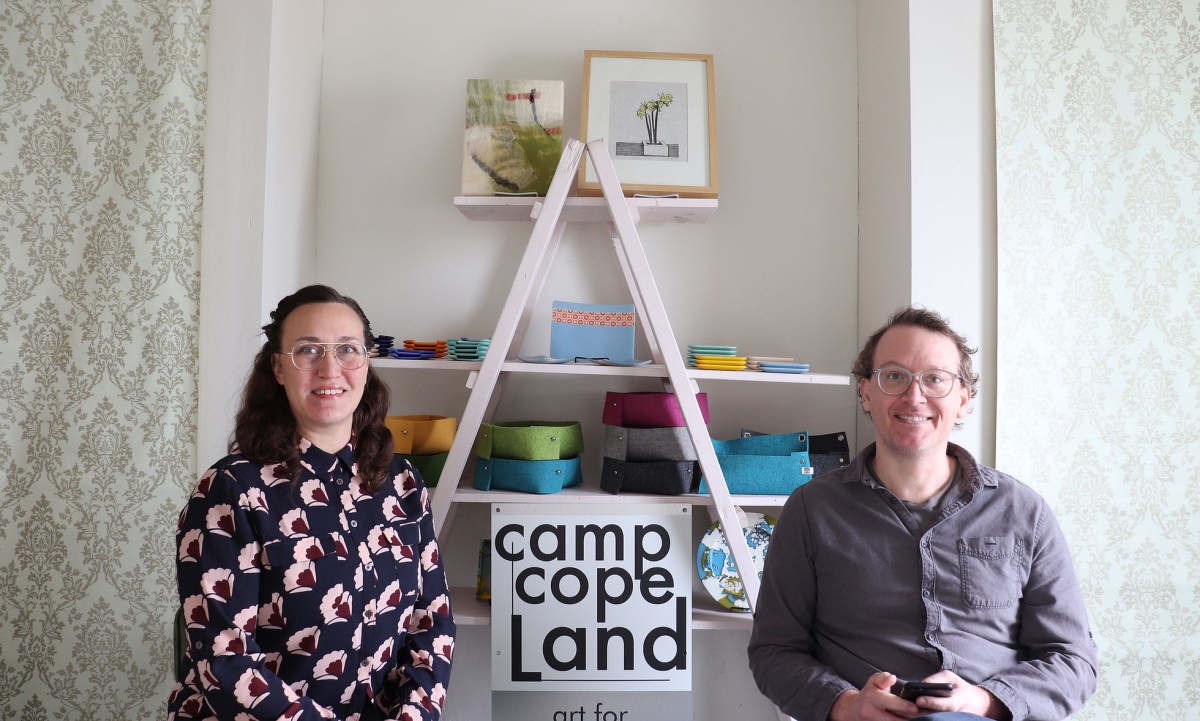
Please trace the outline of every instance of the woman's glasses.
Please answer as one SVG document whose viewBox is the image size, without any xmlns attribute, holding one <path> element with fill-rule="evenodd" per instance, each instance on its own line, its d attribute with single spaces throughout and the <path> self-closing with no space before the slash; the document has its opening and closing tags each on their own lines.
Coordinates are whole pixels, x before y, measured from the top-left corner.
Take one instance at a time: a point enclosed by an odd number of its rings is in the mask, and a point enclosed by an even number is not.
<svg viewBox="0 0 1200 721">
<path fill-rule="evenodd" d="M 330 349 L 340 368 L 348 370 L 354 370 L 360 368 L 368 362 L 368 351 L 364 345 L 356 343 L 302 343 L 294 346 L 290 352 L 280 352 L 289 356 L 293 365 L 299 370 L 308 371 L 314 370 L 320 366 Z"/>
</svg>

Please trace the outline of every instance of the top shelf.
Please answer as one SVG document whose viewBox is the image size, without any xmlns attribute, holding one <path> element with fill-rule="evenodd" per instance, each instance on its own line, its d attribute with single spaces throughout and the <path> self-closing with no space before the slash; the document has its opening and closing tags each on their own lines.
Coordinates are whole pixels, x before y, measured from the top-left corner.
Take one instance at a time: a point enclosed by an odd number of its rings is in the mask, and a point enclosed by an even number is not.
<svg viewBox="0 0 1200 721">
<path fill-rule="evenodd" d="M 636 222 L 647 223 L 705 223 L 717 208 L 718 199 L 646 198 L 625 198 Z M 513 197 L 455 196 L 454 204 L 469 220 L 490 221 L 528 221 L 536 218 L 546 198 L 538 197 Z M 602 223 L 611 221 L 606 199 L 602 197 L 568 197 L 560 219 L 571 222 Z"/>
</svg>

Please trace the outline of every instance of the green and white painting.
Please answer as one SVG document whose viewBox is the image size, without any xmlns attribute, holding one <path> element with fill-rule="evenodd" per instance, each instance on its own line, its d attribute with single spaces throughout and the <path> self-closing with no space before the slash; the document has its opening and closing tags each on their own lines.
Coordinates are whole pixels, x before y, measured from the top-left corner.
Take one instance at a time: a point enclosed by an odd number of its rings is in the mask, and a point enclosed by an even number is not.
<svg viewBox="0 0 1200 721">
<path fill-rule="evenodd" d="M 564 82 L 552 80 L 506 80 L 470 79 L 467 83 L 467 95 L 462 178 L 462 195 L 489 196 L 499 193 L 534 193 L 545 196 L 562 153 L 562 135 Z"/>
</svg>

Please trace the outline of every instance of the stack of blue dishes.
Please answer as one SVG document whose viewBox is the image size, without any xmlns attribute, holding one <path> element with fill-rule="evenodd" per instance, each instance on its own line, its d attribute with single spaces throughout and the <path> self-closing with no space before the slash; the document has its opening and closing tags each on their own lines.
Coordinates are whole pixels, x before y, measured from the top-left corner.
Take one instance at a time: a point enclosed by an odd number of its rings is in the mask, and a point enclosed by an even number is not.
<svg viewBox="0 0 1200 721">
<path fill-rule="evenodd" d="M 373 357 L 380 357 L 385 358 L 389 357 L 394 344 L 394 337 L 387 335 L 377 335 L 375 338 L 375 344 L 371 350 L 370 355 Z"/>
</svg>

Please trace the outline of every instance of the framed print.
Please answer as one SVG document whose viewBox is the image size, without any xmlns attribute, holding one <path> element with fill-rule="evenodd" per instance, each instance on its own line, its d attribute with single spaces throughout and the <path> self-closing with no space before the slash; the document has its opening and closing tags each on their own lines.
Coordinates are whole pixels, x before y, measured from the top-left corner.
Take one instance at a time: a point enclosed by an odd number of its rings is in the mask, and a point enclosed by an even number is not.
<svg viewBox="0 0 1200 721">
<path fill-rule="evenodd" d="M 584 57 L 581 135 L 585 141 L 603 138 L 626 197 L 636 194 L 660 195 L 675 194 L 688 198 L 716 198 L 718 189 L 713 56 L 709 54 L 690 54 L 586 50 Z M 584 162 L 579 169 L 578 194 L 595 197 L 601 194 L 599 181 L 590 162 Z"/>
</svg>

